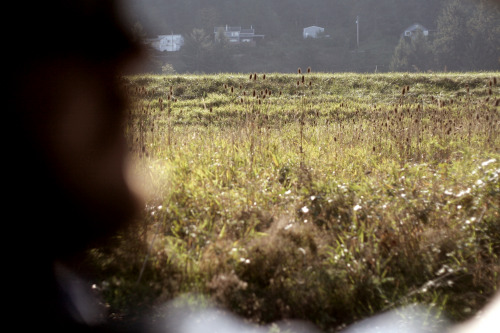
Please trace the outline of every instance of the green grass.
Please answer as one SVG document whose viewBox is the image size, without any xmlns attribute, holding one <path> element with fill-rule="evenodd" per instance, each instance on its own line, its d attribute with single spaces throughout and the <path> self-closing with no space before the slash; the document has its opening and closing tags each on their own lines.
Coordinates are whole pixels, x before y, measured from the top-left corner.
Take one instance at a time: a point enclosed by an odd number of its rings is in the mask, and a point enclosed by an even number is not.
<svg viewBox="0 0 500 333">
<path fill-rule="evenodd" d="M 500 88 L 493 79 L 499 73 L 389 74 L 268 74 L 250 78 L 245 74 L 226 74 L 203 76 L 125 76 L 123 83 L 132 103 L 126 129 L 131 151 L 148 194 L 143 220 L 116 237 L 115 247 L 92 250 L 90 259 L 104 277 L 99 284 L 113 312 L 124 314 L 152 307 L 184 293 L 200 293 L 216 303 L 257 323 L 266 323 L 289 317 L 309 320 L 326 332 L 381 311 L 417 301 L 434 307 L 454 321 L 462 321 L 475 313 L 499 287 L 500 223 Z"/>
</svg>

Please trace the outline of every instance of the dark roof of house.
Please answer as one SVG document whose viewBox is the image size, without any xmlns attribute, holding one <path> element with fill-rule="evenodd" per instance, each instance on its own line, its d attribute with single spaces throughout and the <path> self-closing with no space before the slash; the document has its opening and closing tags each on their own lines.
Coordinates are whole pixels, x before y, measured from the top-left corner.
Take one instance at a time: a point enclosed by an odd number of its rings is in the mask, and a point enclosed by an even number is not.
<svg viewBox="0 0 500 333">
<path fill-rule="evenodd" d="M 429 30 L 420 24 L 418 23 L 415 24 L 414 24 L 406 29 L 404 30 L 407 31 L 424 30 Z"/>
<path fill-rule="evenodd" d="M 222 30 L 230 32 L 238 32 L 242 31 L 242 30 L 241 26 L 237 27 L 226 26 L 222 26 L 220 27 L 216 27 L 215 26 L 214 31 L 216 34 L 219 30 L 223 29 Z"/>
</svg>

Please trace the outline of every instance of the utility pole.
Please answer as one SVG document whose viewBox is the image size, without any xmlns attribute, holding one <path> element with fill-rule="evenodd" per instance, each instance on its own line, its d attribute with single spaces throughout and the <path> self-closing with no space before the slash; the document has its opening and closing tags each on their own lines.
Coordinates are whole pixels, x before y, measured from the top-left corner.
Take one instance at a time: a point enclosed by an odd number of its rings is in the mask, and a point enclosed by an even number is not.
<svg viewBox="0 0 500 333">
<path fill-rule="evenodd" d="M 357 33 L 357 48 L 359 51 L 359 16 L 356 17 Z"/>
</svg>

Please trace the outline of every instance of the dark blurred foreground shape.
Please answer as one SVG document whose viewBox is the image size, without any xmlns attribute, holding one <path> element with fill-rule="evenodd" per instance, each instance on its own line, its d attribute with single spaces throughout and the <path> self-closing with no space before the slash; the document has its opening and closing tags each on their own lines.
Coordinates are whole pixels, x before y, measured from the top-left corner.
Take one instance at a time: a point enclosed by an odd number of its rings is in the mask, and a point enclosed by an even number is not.
<svg viewBox="0 0 500 333">
<path fill-rule="evenodd" d="M 138 212 L 139 201 L 126 180 L 127 155 L 123 127 L 125 100 L 118 89 L 117 81 L 125 68 L 139 53 L 139 48 L 130 41 L 118 18 L 115 1 L 101 0 L 14 1 L 5 13 L 3 48 L 3 74 L 5 92 L 3 137 L 6 150 L 3 154 L 6 204 L 3 214 L 3 279 L 8 297 L 3 299 L 7 315 L 4 322 L 10 329 L 26 331 L 43 330 L 73 332 L 110 330 L 105 325 L 91 294 L 66 265 L 76 265 L 76 256 L 89 247 L 98 244 L 114 233 Z"/>
<path fill-rule="evenodd" d="M 4 324 L 10 330 L 35 331 L 48 329 L 52 332 L 113 332 L 117 330 L 108 324 L 98 303 L 87 286 L 68 266 L 75 266 L 77 256 L 90 247 L 100 244 L 128 222 L 139 211 L 140 203 L 126 179 L 127 156 L 122 128 L 125 101 L 118 89 L 117 81 L 124 68 L 140 53 L 139 48 L 130 41 L 117 16 L 114 1 L 96 0 L 57 1 L 19 2 L 9 4 L 4 22 L 3 59 L 4 96 L 3 141 L 4 195 L 7 199 L 3 214 L 2 270 L 4 293 Z M 190 333 L 199 332 L 264 331 L 252 327 L 223 312 L 167 312 L 167 322 L 153 330 Z M 500 311 L 498 305 L 486 318 L 498 322 Z M 299 325 L 290 328 L 302 332 L 309 329 Z M 122 327 L 119 331 L 133 331 Z"/>
</svg>

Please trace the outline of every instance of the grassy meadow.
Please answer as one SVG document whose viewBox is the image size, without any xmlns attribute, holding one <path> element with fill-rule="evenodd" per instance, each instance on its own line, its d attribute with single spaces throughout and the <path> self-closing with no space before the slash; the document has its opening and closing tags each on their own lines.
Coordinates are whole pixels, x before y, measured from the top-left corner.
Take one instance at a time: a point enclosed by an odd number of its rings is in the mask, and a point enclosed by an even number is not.
<svg viewBox="0 0 500 333">
<path fill-rule="evenodd" d="M 131 103 L 125 129 L 135 163 L 134 172 L 142 181 L 148 194 L 143 219 L 115 237 L 113 246 L 92 250 L 89 259 L 104 278 L 97 284 L 115 316 L 132 316 L 140 309 L 148 309 L 185 293 L 197 294 L 253 322 L 266 323 L 286 318 L 306 319 L 325 331 L 334 331 L 367 316 L 413 302 L 427 304 L 454 321 L 462 321 L 474 315 L 500 287 L 500 81 L 500 73 L 360 74 L 323 74 L 303 70 L 294 74 L 234 74 L 166 76 L 143 75 L 123 77 L 123 84 Z"/>
</svg>

